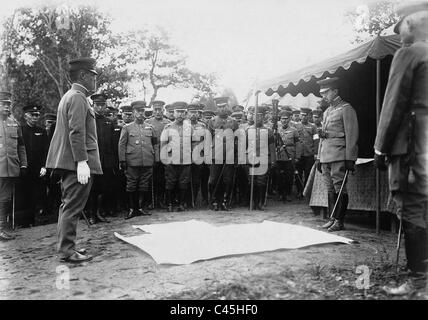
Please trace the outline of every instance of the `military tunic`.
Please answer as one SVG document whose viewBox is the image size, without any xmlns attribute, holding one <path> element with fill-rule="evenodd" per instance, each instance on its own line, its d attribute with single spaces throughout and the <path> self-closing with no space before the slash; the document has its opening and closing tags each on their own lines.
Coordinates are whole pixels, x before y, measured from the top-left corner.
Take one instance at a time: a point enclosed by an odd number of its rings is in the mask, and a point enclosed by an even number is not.
<svg viewBox="0 0 428 320">
<path fill-rule="evenodd" d="M 138 190 L 143 192 L 147 192 L 151 181 L 152 171 L 152 167 L 154 163 L 155 155 L 155 147 L 157 143 L 154 130 L 152 126 L 143 122 L 144 123 L 138 123 L 135 121 L 125 125 L 122 129 L 119 141 L 119 162 L 126 162 L 127 168 L 125 173 L 127 180 L 127 184 L 126 188 L 127 192 L 134 192 Z"/>
</svg>

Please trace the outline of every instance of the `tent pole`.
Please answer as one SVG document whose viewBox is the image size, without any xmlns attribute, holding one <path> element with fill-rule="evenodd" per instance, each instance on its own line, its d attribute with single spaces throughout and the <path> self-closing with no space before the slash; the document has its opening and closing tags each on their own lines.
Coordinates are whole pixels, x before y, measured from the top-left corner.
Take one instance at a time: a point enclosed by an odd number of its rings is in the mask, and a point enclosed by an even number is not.
<svg viewBox="0 0 428 320">
<path fill-rule="evenodd" d="M 379 121 L 380 115 L 380 81 L 381 81 L 380 77 L 381 61 L 380 59 L 376 59 L 376 128 L 378 128 Z M 381 209 L 380 198 L 380 173 L 378 168 L 376 168 L 376 232 L 379 236 L 380 232 L 380 213 Z"/>
</svg>

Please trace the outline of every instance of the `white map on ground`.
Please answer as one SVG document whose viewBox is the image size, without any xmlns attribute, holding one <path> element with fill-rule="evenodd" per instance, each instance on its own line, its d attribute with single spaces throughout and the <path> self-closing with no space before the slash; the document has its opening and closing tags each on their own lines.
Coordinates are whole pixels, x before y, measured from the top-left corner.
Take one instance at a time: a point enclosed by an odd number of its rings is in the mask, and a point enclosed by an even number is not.
<svg viewBox="0 0 428 320">
<path fill-rule="evenodd" d="M 266 220 L 261 223 L 237 224 L 216 226 L 202 221 L 190 220 L 189 221 L 133 226 L 145 232 L 141 235 L 126 237 L 114 232 L 116 237 L 139 248 L 147 253 L 159 264 L 188 264 L 197 261 L 227 256 L 269 251 L 281 249 L 295 249 L 313 245 L 332 243 L 339 243 L 350 244 L 354 240 L 302 226 L 275 222 Z"/>
</svg>

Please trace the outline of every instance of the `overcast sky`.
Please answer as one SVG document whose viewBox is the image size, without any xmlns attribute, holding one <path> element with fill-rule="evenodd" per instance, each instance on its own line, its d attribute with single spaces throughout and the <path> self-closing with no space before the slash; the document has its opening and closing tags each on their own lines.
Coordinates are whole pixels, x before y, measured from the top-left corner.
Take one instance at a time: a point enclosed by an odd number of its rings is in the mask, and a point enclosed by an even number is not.
<svg viewBox="0 0 428 320">
<path fill-rule="evenodd" d="M 198 72 L 213 72 L 217 74 L 221 85 L 232 88 L 240 100 L 244 98 L 254 80 L 270 78 L 343 52 L 352 48 L 353 31 L 345 13 L 373 0 L 235 0 L 138 0 L 74 0 L 67 3 L 77 3 L 94 4 L 114 18 L 113 31 L 119 31 L 159 25 L 169 30 L 173 41 L 187 54 L 189 67 Z M 6 1 L 2 0 L 2 15 L 10 13 L 15 8 L 24 4 L 49 3 L 61 3 L 65 1 L 32 1 L 28 0 Z M 158 97 L 186 99 L 175 92 L 161 92 Z"/>
</svg>

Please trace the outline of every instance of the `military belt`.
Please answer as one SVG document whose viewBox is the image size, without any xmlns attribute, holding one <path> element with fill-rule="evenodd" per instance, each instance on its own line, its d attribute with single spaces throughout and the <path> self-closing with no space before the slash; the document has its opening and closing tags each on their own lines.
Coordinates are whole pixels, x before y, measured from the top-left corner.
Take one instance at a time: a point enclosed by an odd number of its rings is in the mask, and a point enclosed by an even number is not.
<svg viewBox="0 0 428 320">
<path fill-rule="evenodd" d="M 345 137 L 345 133 L 343 132 L 335 132 L 327 131 L 326 130 L 325 135 L 327 139 L 330 138 L 341 138 Z"/>
</svg>

